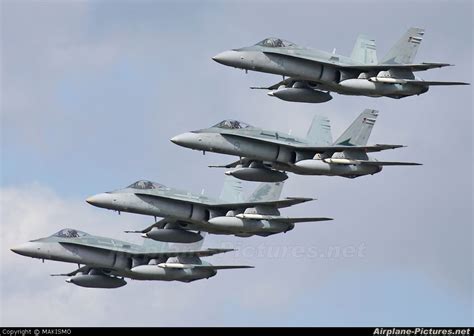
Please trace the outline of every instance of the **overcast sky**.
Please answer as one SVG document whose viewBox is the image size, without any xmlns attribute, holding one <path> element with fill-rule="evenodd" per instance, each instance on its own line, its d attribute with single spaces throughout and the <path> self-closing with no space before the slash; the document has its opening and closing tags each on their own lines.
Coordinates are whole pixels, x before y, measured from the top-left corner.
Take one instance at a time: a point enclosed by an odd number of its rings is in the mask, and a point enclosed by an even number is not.
<svg viewBox="0 0 474 336">
<path fill-rule="evenodd" d="M 215 63 L 210 57 L 224 50 L 250 45 L 272 35 L 300 44 L 349 56 L 358 33 L 367 33 L 376 39 L 380 59 L 411 25 L 427 29 L 416 62 L 449 62 L 457 65 L 418 74 L 427 80 L 472 81 L 473 6 L 471 1 L 276 1 L 228 1 L 216 2 L 178 1 L 1 1 L 1 201 L 0 325 L 128 326 L 265 325 L 297 326 L 356 325 L 473 325 L 472 193 L 473 189 L 472 87 L 434 87 L 424 95 L 397 100 L 334 95 L 334 100 L 324 104 L 287 103 L 248 87 L 276 83 L 281 77 L 232 69 Z M 231 162 L 234 158 L 210 153 L 205 155 L 173 145 L 168 138 L 186 131 L 210 126 L 225 118 L 235 118 L 254 125 L 304 135 L 315 113 L 330 117 L 336 138 L 364 108 L 379 109 L 380 115 L 369 142 L 403 144 L 409 147 L 377 154 L 377 159 L 423 162 L 421 167 L 386 167 L 380 174 L 351 180 L 334 177 L 290 176 L 282 196 L 318 197 L 317 201 L 284 210 L 287 215 L 335 217 L 333 222 L 301 223 L 291 232 L 265 238 L 206 237 L 205 247 L 235 246 L 240 251 L 206 259 L 213 263 L 255 264 L 255 269 L 222 271 L 213 278 L 188 284 L 132 281 L 118 290 L 83 289 L 48 274 L 72 271 L 77 265 L 26 258 L 12 253 L 8 248 L 31 239 L 47 236 L 67 226 L 95 234 L 140 241 L 121 232 L 126 229 L 140 229 L 152 223 L 151 217 L 115 213 L 87 205 L 86 196 L 123 187 L 139 179 L 148 179 L 175 187 L 218 196 L 225 174 L 206 166 Z"/>
</svg>

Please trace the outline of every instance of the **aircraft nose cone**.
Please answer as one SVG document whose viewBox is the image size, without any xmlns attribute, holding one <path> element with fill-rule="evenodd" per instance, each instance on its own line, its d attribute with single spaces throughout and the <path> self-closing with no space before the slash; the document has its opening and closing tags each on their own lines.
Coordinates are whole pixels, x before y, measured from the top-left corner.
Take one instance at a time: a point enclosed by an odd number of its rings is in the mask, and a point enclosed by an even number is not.
<svg viewBox="0 0 474 336">
<path fill-rule="evenodd" d="M 199 143 L 199 136 L 194 133 L 189 132 L 177 135 L 169 140 L 175 144 L 185 147 L 193 148 L 194 147 Z"/>
<path fill-rule="evenodd" d="M 34 254 L 37 250 L 34 245 L 31 242 L 27 242 L 14 247 L 10 249 L 13 252 L 20 255 L 29 256 L 33 256 Z"/>
<path fill-rule="evenodd" d="M 230 51 L 225 51 L 218 54 L 211 58 L 216 62 L 224 65 L 235 66 L 237 65 L 240 59 L 237 51 L 229 50 Z"/>
<path fill-rule="evenodd" d="M 15 253 L 19 254 L 19 253 L 21 249 L 22 248 L 16 247 L 12 248 L 10 250 Z"/>
<path fill-rule="evenodd" d="M 88 203 L 94 206 L 101 207 L 103 207 L 109 203 L 110 203 L 111 199 L 110 195 L 106 193 L 102 193 L 100 194 L 94 195 L 87 198 L 86 201 Z"/>
</svg>

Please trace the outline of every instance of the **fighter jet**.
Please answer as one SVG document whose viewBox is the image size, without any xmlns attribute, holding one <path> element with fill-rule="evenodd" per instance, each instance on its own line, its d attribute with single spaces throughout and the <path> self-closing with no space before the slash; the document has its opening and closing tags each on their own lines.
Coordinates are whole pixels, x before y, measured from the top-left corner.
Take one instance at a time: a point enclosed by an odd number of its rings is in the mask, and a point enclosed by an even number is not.
<svg viewBox="0 0 474 336">
<path fill-rule="evenodd" d="M 333 143 L 329 121 L 326 117 L 315 116 L 305 139 L 280 132 L 258 128 L 245 123 L 233 120 L 225 120 L 209 128 L 181 134 L 171 138 L 172 142 L 181 146 L 205 152 L 211 152 L 239 156 L 239 160 L 227 165 L 209 167 L 237 168 L 225 173 L 242 180 L 272 182 L 283 181 L 289 176 L 284 172 L 291 172 L 302 175 L 316 175 L 339 176 L 350 178 L 381 172 L 383 166 L 404 165 L 419 165 L 418 163 L 404 162 L 380 161 L 369 157 L 367 153 L 399 148 L 405 146 L 384 144 L 366 145 L 378 114 L 377 110 L 366 109 L 355 120 L 345 132 Z"/>
<path fill-rule="evenodd" d="M 83 287 L 96 288 L 115 288 L 122 287 L 127 283 L 123 278 L 128 278 L 136 280 L 155 280 L 189 282 L 215 276 L 218 270 L 244 268 L 252 268 L 252 266 L 231 265 L 213 266 L 199 258 L 232 251 L 232 249 L 180 250 L 168 248 L 167 244 L 155 242 L 145 239 L 143 245 L 139 245 L 105 237 L 94 236 L 75 229 L 63 229 L 51 236 L 30 241 L 10 249 L 16 253 L 28 257 L 79 264 L 80 268 L 67 274 L 52 274 L 56 276 L 68 276 L 67 282 Z"/>
<path fill-rule="evenodd" d="M 161 184 L 144 180 L 138 181 L 125 188 L 116 191 L 103 193 L 89 197 L 86 201 L 91 205 L 121 212 L 127 212 L 164 218 L 141 231 L 128 231 L 129 232 L 141 233 L 143 237 L 165 242 L 190 243 L 200 241 L 202 237 L 201 232 L 248 237 L 255 235 L 266 236 L 288 231 L 293 229 L 296 222 L 311 222 L 331 220 L 325 217 L 314 217 L 294 218 L 281 216 L 279 209 L 314 200 L 310 198 L 303 198 L 289 197 L 285 199 L 278 199 L 284 183 L 262 184 L 246 200 L 242 200 L 241 181 L 229 176 L 226 180 L 220 199 L 213 198 L 167 187 Z"/>
<path fill-rule="evenodd" d="M 291 42 L 278 38 L 266 38 L 255 45 L 223 52 L 213 57 L 216 62 L 237 68 L 280 75 L 284 77 L 283 81 L 267 87 L 253 87 L 251 88 L 271 90 L 268 95 L 287 101 L 311 103 L 323 103 L 332 99 L 331 92 L 347 95 L 360 95 L 374 97 L 379 97 L 383 96 L 397 99 L 427 92 L 430 86 L 441 85 L 465 85 L 469 83 L 458 82 L 426 81 L 414 75 L 414 72 L 444 67 L 452 64 L 444 63 L 412 63 L 423 38 L 424 29 L 416 28 L 410 28 L 392 48 L 379 64 L 377 60 L 375 40 L 364 35 L 359 35 L 350 57 L 299 46 Z"/>
</svg>

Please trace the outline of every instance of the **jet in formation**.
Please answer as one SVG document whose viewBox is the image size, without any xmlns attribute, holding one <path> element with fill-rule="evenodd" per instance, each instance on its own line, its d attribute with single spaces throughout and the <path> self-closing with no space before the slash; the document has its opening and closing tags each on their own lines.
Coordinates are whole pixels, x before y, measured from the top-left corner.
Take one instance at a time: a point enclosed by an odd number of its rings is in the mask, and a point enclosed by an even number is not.
<svg viewBox="0 0 474 336">
<path fill-rule="evenodd" d="M 201 260 L 201 258 L 231 251 L 231 249 L 180 250 L 171 248 L 166 244 L 145 239 L 143 245 L 139 245 L 110 238 L 91 235 L 75 229 L 63 229 L 51 236 L 30 241 L 11 249 L 14 253 L 34 258 L 58 261 L 78 264 L 83 266 L 67 274 L 52 274 L 56 276 L 68 276 L 66 282 L 83 287 L 96 288 L 115 288 L 122 287 L 127 283 L 124 278 L 128 278 L 136 280 L 156 280 L 189 282 L 215 276 L 218 270 L 245 268 L 252 268 L 252 266 L 230 265 L 216 266 Z"/>
<path fill-rule="evenodd" d="M 214 56 L 213 60 L 224 65 L 241 69 L 281 75 L 284 77 L 283 81 L 267 87 L 254 87 L 252 88 L 270 90 L 269 95 L 286 101 L 312 103 L 323 103 L 332 99 L 331 92 L 347 95 L 358 95 L 374 97 L 379 97 L 383 96 L 397 99 L 427 92 L 430 86 L 443 85 L 468 85 L 462 82 L 426 81 L 418 77 L 413 73 L 452 65 L 445 63 L 413 63 L 414 59 L 424 35 L 424 29 L 416 28 L 410 28 L 391 49 L 381 62 L 377 60 L 375 40 L 364 35 L 359 35 L 350 57 L 299 46 L 291 42 L 278 38 L 267 38 L 252 46 L 229 50 Z"/>
<path fill-rule="evenodd" d="M 227 165 L 210 167 L 236 168 L 225 173 L 242 180 L 268 182 L 284 181 L 288 177 L 286 171 L 302 175 L 318 175 L 337 176 L 352 178 L 380 172 L 383 166 L 408 165 L 420 165 L 419 163 L 407 162 L 379 161 L 368 156 L 367 153 L 399 148 L 405 146 L 384 144 L 366 145 L 378 115 L 378 111 L 365 109 L 337 140 L 333 143 L 329 119 L 315 115 L 306 138 L 299 138 L 292 135 L 270 130 L 266 130 L 251 126 L 245 123 L 233 120 L 225 120 L 212 127 L 181 134 L 171 138 L 172 142 L 181 146 L 205 152 L 213 152 L 241 157 L 238 161 Z"/>
<path fill-rule="evenodd" d="M 206 232 L 214 234 L 233 235 L 241 237 L 249 237 L 254 235 L 267 236 L 292 230 L 295 224 L 301 222 L 311 222 L 331 220 L 325 217 L 310 217 L 296 218 L 281 216 L 279 209 L 314 200 L 309 198 L 288 197 L 284 199 L 279 199 L 284 183 L 262 183 L 247 199 L 243 200 L 241 181 L 227 175 L 222 193 L 219 199 L 175 189 L 153 182 L 144 180 L 138 181 L 123 189 L 99 194 L 90 197 L 86 200 L 89 204 L 99 207 L 120 212 L 127 212 L 164 218 L 143 230 L 130 232 L 141 233 L 143 237 L 165 242 L 190 243 L 199 241 L 203 238 L 200 232 Z"/>
</svg>

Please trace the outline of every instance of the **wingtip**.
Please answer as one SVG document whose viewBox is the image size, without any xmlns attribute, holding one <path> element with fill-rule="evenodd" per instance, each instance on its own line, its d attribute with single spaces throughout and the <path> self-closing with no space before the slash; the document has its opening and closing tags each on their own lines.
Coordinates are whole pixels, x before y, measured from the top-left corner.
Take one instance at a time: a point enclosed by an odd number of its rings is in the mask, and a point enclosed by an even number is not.
<svg viewBox="0 0 474 336">
<path fill-rule="evenodd" d="M 389 144 L 376 144 L 373 146 L 377 147 L 387 147 L 384 149 L 393 149 L 391 150 L 395 149 L 407 147 L 407 145 L 403 145 L 397 144 L 393 145 Z M 381 149 L 384 150 L 383 148 Z"/>
<path fill-rule="evenodd" d="M 209 248 L 206 250 L 214 252 L 216 251 L 225 253 L 228 252 L 237 251 L 236 249 L 230 248 Z"/>
<path fill-rule="evenodd" d="M 285 200 L 295 200 L 312 201 L 317 200 L 317 198 L 305 197 L 293 197 L 289 196 L 285 198 L 287 199 Z"/>
</svg>

